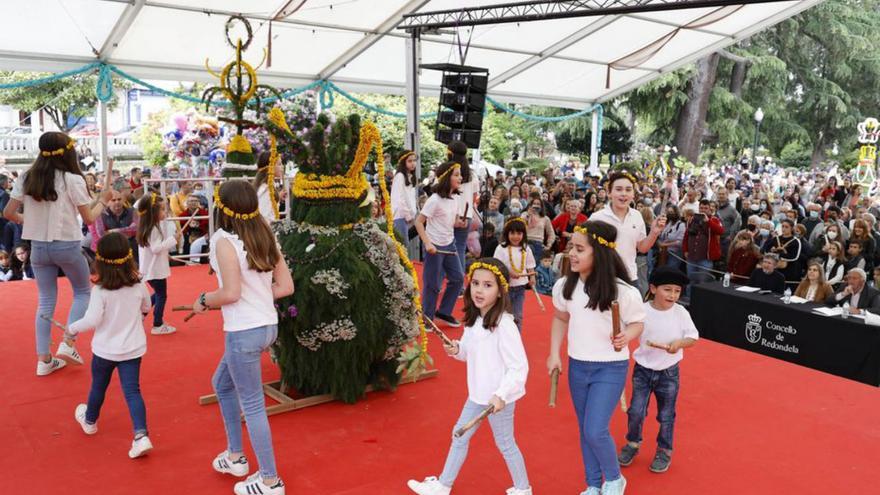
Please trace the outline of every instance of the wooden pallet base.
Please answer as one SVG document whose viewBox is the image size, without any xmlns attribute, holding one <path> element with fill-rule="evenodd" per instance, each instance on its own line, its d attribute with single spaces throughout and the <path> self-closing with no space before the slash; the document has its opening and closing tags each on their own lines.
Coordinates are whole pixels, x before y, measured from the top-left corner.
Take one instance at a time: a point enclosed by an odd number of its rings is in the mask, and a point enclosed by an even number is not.
<svg viewBox="0 0 880 495">
<path fill-rule="evenodd" d="M 264 383 L 263 388 L 265 395 L 277 403 L 266 407 L 267 416 L 283 413 L 338 400 L 330 394 L 319 395 L 300 398 L 295 398 L 291 397 L 286 394 L 288 388 L 279 381 Z M 424 371 L 414 379 L 410 378 L 401 381 L 397 386 L 400 386 L 435 377 L 440 373 L 437 369 Z M 216 394 L 203 395 L 199 397 L 199 405 L 205 405 L 212 404 L 218 402 Z M 367 393 L 374 391 L 373 386 L 368 386 L 366 390 Z"/>
</svg>

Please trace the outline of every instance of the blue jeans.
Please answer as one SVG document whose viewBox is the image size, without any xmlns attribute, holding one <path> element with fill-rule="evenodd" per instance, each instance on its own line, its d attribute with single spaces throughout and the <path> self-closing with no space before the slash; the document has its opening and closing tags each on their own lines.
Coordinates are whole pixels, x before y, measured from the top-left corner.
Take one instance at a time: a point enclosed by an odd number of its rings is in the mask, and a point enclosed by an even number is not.
<svg viewBox="0 0 880 495">
<path fill-rule="evenodd" d="M 211 382 L 218 398 L 227 437 L 227 450 L 232 453 L 243 452 L 241 416 L 243 410 L 251 444 L 259 462 L 260 472 L 263 478 L 273 478 L 277 476 L 277 472 L 270 429 L 266 412 L 261 372 L 261 355 L 277 338 L 277 325 L 270 325 L 241 331 L 225 332 L 225 351 Z"/>
<path fill-rule="evenodd" d="M 712 274 L 708 270 L 712 268 L 712 263 L 710 260 L 706 259 L 707 260 L 693 261 L 688 260 L 686 267 L 688 277 L 692 283 L 688 285 L 685 292 L 688 297 L 690 297 L 690 289 L 695 279 L 693 275 L 700 274 Z"/>
<path fill-rule="evenodd" d="M 467 240 L 469 231 L 468 228 L 454 228 L 454 239 L 455 247 L 454 251 L 457 252 L 461 267 L 463 271 L 465 267 L 465 261 L 467 249 Z"/>
<path fill-rule="evenodd" d="M 154 280 L 149 280 L 148 284 L 153 288 L 154 292 L 151 296 L 151 302 L 153 306 L 153 326 L 156 327 L 163 325 L 164 310 L 167 299 L 167 279 L 158 279 Z"/>
<path fill-rule="evenodd" d="M 676 364 L 662 371 L 657 371 L 646 368 L 636 363 L 634 367 L 632 382 L 632 394 L 629 408 L 627 412 L 628 418 L 628 431 L 626 437 L 627 441 L 640 444 L 642 440 L 642 428 L 647 412 L 651 393 L 655 395 L 657 402 L 657 420 L 660 426 L 657 438 L 658 448 L 671 451 L 673 447 L 673 437 L 675 417 L 675 407 L 680 385 L 679 378 L 679 365 Z"/>
<path fill-rule="evenodd" d="M 536 259 L 536 264 L 540 266 L 541 259 L 543 255 L 543 249 L 544 251 L 543 243 L 540 241 L 530 240 L 528 243 L 532 251 L 535 261 Z"/>
<path fill-rule="evenodd" d="M 410 246 L 409 231 L 410 225 L 405 219 L 401 218 L 393 220 L 393 227 L 394 229 L 402 240 L 404 246 L 409 252 Z"/>
<path fill-rule="evenodd" d="M 569 357 L 569 369 L 568 373 L 570 392 L 578 421 L 580 436 L 580 443 L 587 486 L 600 488 L 603 481 L 615 481 L 621 476 L 617 455 L 616 446 L 609 430 L 609 423 L 624 388 L 628 367 L 628 361 L 596 362 L 580 361 Z"/>
<path fill-rule="evenodd" d="M 92 424 L 96 423 L 99 417 L 101 408 L 105 398 L 105 394 L 112 377 L 113 369 L 117 370 L 120 382 L 132 422 L 135 436 L 147 433 L 145 405 L 141 393 L 139 385 L 139 377 L 141 362 L 141 357 L 119 362 L 105 359 L 93 354 L 91 366 L 92 380 L 85 417 L 87 423 Z"/>
<path fill-rule="evenodd" d="M 423 272 L 423 278 L 424 286 L 422 296 L 423 312 L 426 317 L 433 318 L 436 311 L 451 317 L 456 300 L 462 289 L 464 280 L 463 268 L 457 255 L 435 254 L 426 253 Z M 446 289 L 440 303 L 439 311 L 437 307 L 437 302 L 444 274 L 447 280 Z M 447 246 L 435 246 L 438 250 L 454 252 L 456 247 L 453 243 Z"/>
<path fill-rule="evenodd" d="M 501 453 L 506 463 L 515 487 L 520 490 L 524 490 L 530 487 L 523 456 L 516 443 L 514 436 L 514 413 L 516 402 L 508 404 L 500 412 L 487 416 L 489 421 L 497 447 Z M 453 436 L 452 443 L 441 475 L 439 479 L 440 483 L 448 487 L 453 485 L 468 454 L 469 441 L 480 426 L 476 425 L 459 438 Z M 487 407 L 467 400 L 453 431 L 458 429 L 477 416 Z"/>
<path fill-rule="evenodd" d="M 38 289 L 38 308 L 35 320 L 37 355 L 46 355 L 50 353 L 49 348 L 51 340 L 51 323 L 44 320 L 39 315 L 54 315 L 57 299 L 57 285 L 59 268 L 64 272 L 73 289 L 73 299 L 66 322 L 70 323 L 81 319 L 84 315 L 89 303 L 91 287 L 88 264 L 78 241 L 54 241 L 50 242 L 32 241 L 31 262 Z"/>
<path fill-rule="evenodd" d="M 511 287 L 509 294 L 510 300 L 512 305 L 512 309 L 515 321 L 519 330 L 522 331 L 523 308 L 526 291 L 526 286 L 519 286 L 515 287 Z"/>
</svg>

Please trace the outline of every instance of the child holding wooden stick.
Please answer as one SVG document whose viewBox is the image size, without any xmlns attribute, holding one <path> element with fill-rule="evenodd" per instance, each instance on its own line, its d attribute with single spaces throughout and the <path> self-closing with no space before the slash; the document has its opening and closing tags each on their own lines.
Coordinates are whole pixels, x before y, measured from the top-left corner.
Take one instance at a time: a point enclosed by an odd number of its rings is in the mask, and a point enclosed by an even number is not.
<svg viewBox="0 0 880 495">
<path fill-rule="evenodd" d="M 132 459 L 143 455 L 153 448 L 148 435 L 145 406 L 140 390 L 139 383 L 141 360 L 146 351 L 146 339 L 142 320 L 151 308 L 149 291 L 141 281 L 127 237 L 120 233 L 115 232 L 104 235 L 98 243 L 95 263 L 96 279 L 84 317 L 72 323 L 67 331 L 72 335 L 94 328 L 95 334 L 91 342 L 93 354 L 91 366 L 92 382 L 87 404 L 79 404 L 75 411 L 75 418 L 86 434 L 92 435 L 97 432 L 97 421 L 113 371 L 117 371 L 133 425 L 134 439 L 128 454 Z"/>
<path fill-rule="evenodd" d="M 627 412 L 628 420 L 627 444 L 623 447 L 618 457 L 621 466 L 629 466 L 637 454 L 642 440 L 642 428 L 651 394 L 656 397 L 658 413 L 657 417 L 660 427 L 657 438 L 658 448 L 649 469 L 653 472 L 660 473 L 667 471 L 671 462 L 676 401 L 679 389 L 679 362 L 684 358 L 682 349 L 694 346 L 698 338 L 698 332 L 687 310 L 676 303 L 690 280 L 682 271 L 667 267 L 660 267 L 654 271 L 649 282 L 651 300 L 644 303 L 646 317 L 639 347 L 633 354 L 635 362 L 632 380 L 631 404 Z"/>
<path fill-rule="evenodd" d="M 166 221 L 167 212 L 165 199 L 154 192 L 143 196 L 138 203 L 138 209 L 139 221 L 136 239 L 139 249 L 140 272 L 144 280 L 153 288 L 154 292 L 151 298 L 153 303 L 153 327 L 150 334 L 157 335 L 164 335 L 176 332 L 176 328 L 164 322 L 164 310 L 167 299 L 167 280 L 170 276 L 170 251 L 177 246 L 181 238 L 183 229 L 178 229 L 170 222 Z"/>
<path fill-rule="evenodd" d="M 261 355 L 276 341 L 278 330 L 278 314 L 273 300 L 291 295 L 294 289 L 292 277 L 268 223 L 260 215 L 257 194 L 251 183 L 240 180 L 232 180 L 222 184 L 214 195 L 214 223 L 217 228 L 210 241 L 209 265 L 217 274 L 219 285 L 217 290 L 202 294 L 192 306 L 192 312 L 201 313 L 215 306 L 222 309 L 225 348 L 223 357 L 212 379 L 226 431 L 227 449 L 215 458 L 212 465 L 217 472 L 240 477 L 249 473 L 249 464 L 243 453 L 241 418 L 243 412 L 251 443 L 261 468 L 245 480 L 234 484 L 234 493 L 241 495 L 285 495 L 285 486 L 277 472 L 271 434 L 267 417 L 261 374 Z"/>
<path fill-rule="evenodd" d="M 511 274 L 510 287 L 510 296 L 514 318 L 518 329 L 522 331 L 523 308 L 526 291 L 529 285 L 535 286 L 535 277 L 536 261 L 531 249 L 528 244 L 526 221 L 520 217 L 513 217 L 505 223 L 502 233 L 502 241 L 495 251 L 493 257 L 503 262 Z"/>
<path fill-rule="evenodd" d="M 479 425 L 467 429 L 463 428 L 480 416 L 488 406 L 492 408 L 492 414 L 488 416 L 497 447 L 503 456 L 515 485 L 506 491 L 508 495 L 532 495 L 523 457 L 514 439 L 514 412 L 516 401 L 524 396 L 528 367 L 528 362 L 522 342 L 510 311 L 508 272 L 503 263 L 493 258 L 484 258 L 470 265 L 465 295 L 465 327 L 462 339 L 444 347 L 449 355 L 467 363 L 468 398 L 453 431 L 455 432 L 443 471 L 439 478 L 429 477 L 422 481 L 410 480 L 407 484 L 412 491 L 420 495 L 448 495 L 467 456 L 469 442 Z"/>
<path fill-rule="evenodd" d="M 571 271 L 568 276 L 557 281 L 553 289 L 553 300 L 556 311 L 551 330 L 551 350 L 547 363 L 549 373 L 563 369 L 559 351 L 567 331 L 569 362 L 568 376 L 570 391 L 580 430 L 579 438 L 588 488 L 580 495 L 623 495 L 627 482 L 620 472 L 615 445 L 609 431 L 609 423 L 625 385 L 629 357 L 628 342 L 638 337 L 642 331 L 645 312 L 639 291 L 625 281 L 630 279 L 626 267 L 615 249 L 617 231 L 612 225 L 599 221 L 591 221 L 575 228 L 568 244 Z M 620 319 L 625 327 L 617 336 L 613 336 L 611 307 L 614 300 L 619 303 Z"/>
</svg>

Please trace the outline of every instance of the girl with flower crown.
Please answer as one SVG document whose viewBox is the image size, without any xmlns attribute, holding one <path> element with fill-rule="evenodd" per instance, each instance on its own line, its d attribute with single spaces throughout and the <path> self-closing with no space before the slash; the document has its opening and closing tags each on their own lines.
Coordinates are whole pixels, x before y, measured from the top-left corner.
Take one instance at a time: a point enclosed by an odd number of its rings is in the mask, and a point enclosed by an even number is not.
<svg viewBox="0 0 880 495">
<path fill-rule="evenodd" d="M 241 417 L 244 413 L 250 440 L 259 464 L 259 471 L 234 485 L 234 493 L 242 495 L 283 495 L 286 488 L 277 471 L 270 430 L 266 413 L 261 374 L 261 355 L 275 342 L 278 332 L 278 314 L 273 300 L 292 295 L 294 288 L 292 277 L 272 230 L 261 215 L 256 191 L 251 184 L 242 180 L 230 180 L 220 186 L 214 196 L 214 221 L 217 229 L 210 239 L 210 265 L 217 275 L 219 286 L 217 290 L 201 294 L 193 306 L 193 312 L 201 313 L 214 306 L 222 309 L 225 349 L 223 357 L 212 379 L 212 383 L 218 399 L 227 437 L 227 448 L 215 458 L 212 465 L 215 471 L 241 478 L 249 473 L 249 464 L 243 453 Z"/>
<path fill-rule="evenodd" d="M 514 413 L 516 402 L 525 395 L 525 385 L 528 373 L 528 362 L 521 338 L 510 311 L 508 271 L 504 264 L 493 258 L 483 258 L 470 265 L 468 277 L 469 282 L 465 289 L 465 327 L 462 339 L 444 347 L 448 355 L 467 363 L 468 398 L 453 431 L 457 431 L 490 407 L 492 411 L 488 418 L 496 444 L 504 459 L 515 486 L 506 490 L 507 495 L 532 495 L 532 490 L 528 478 L 523 457 L 514 439 Z M 422 481 L 410 480 L 407 486 L 418 495 L 449 495 L 466 458 L 470 439 L 478 429 L 478 425 L 458 436 L 454 435 L 441 477 L 428 477 Z"/>
<path fill-rule="evenodd" d="M 98 241 L 95 265 L 96 279 L 85 315 L 70 325 L 68 330 L 70 337 L 94 327 L 95 333 L 91 343 L 93 355 L 91 365 L 92 381 L 87 403 L 80 403 L 75 410 L 75 418 L 87 435 L 97 434 L 97 421 L 113 371 L 117 371 L 134 429 L 134 439 L 128 454 L 132 459 L 143 455 L 153 448 L 148 435 L 145 406 L 140 390 L 139 379 L 141 362 L 147 346 L 142 320 L 151 308 L 150 296 L 146 287 L 141 281 L 127 236 L 114 231 L 105 235 Z"/>
<path fill-rule="evenodd" d="M 150 334 L 157 335 L 164 335 L 174 333 L 176 328 L 164 322 L 164 310 L 167 299 L 167 280 L 170 275 L 170 251 L 178 246 L 182 236 L 183 229 L 177 229 L 173 222 L 166 221 L 167 211 L 165 198 L 154 193 L 143 195 L 138 204 L 138 210 L 139 220 L 136 240 L 139 247 L 139 260 L 141 277 L 153 288 L 154 293 L 151 297 L 153 305 L 153 327 Z"/>
<path fill-rule="evenodd" d="M 626 481 L 621 474 L 615 445 L 609 431 L 609 423 L 625 385 L 629 359 L 628 343 L 641 334 L 646 313 L 638 290 L 628 283 L 627 269 L 616 250 L 617 230 L 610 224 L 600 221 L 589 221 L 575 229 L 569 243 L 570 273 L 556 282 L 552 290 L 555 313 L 551 329 L 551 348 L 547 363 L 549 372 L 562 371 L 560 353 L 563 337 L 567 335 L 569 387 L 579 426 L 579 440 L 588 488 L 580 495 L 623 495 Z M 611 307 L 614 300 L 619 303 L 622 331 L 614 337 Z"/>
<path fill-rule="evenodd" d="M 520 217 L 510 218 L 505 224 L 502 233 L 502 243 L 495 249 L 494 258 L 504 263 L 511 275 L 509 293 L 512 305 L 512 309 L 517 328 L 521 331 L 522 327 L 523 311 L 526 290 L 530 283 L 533 287 L 536 282 L 535 270 L 536 266 L 536 261 L 528 242 L 526 221 Z"/>
</svg>

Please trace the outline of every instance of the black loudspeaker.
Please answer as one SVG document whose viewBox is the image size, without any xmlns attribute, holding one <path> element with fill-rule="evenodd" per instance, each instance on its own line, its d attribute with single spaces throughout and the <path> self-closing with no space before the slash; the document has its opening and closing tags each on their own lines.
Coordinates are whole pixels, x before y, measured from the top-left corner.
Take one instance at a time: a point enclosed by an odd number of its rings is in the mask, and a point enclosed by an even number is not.
<svg viewBox="0 0 880 495">
<path fill-rule="evenodd" d="M 488 81 L 488 69 L 448 64 L 438 64 L 436 65 L 426 65 L 421 67 L 443 71 L 442 81 L 435 130 L 435 139 L 442 143 L 447 144 L 451 141 L 456 140 L 464 142 L 468 148 L 477 149 L 480 145 L 481 133 L 486 101 L 486 93 Z"/>
</svg>

